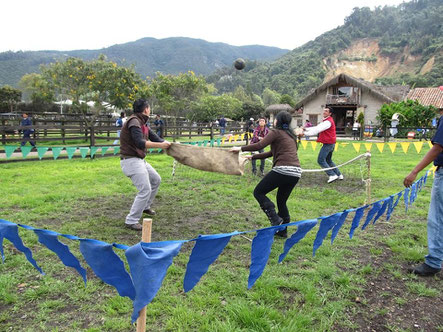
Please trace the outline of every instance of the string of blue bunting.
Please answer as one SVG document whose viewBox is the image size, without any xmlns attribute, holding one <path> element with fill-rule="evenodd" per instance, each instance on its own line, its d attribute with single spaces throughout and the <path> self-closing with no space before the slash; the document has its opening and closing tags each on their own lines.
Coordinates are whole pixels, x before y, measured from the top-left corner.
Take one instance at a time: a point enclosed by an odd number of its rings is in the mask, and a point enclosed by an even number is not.
<svg viewBox="0 0 443 332">
<path fill-rule="evenodd" d="M 84 160 L 88 155 L 92 158 L 97 154 L 99 149 L 101 149 L 101 155 L 104 156 L 107 152 L 112 150 L 114 156 L 120 152 L 120 146 L 86 147 L 67 146 L 65 147 L 50 147 L 38 146 L 36 147 L 38 158 L 41 160 L 48 151 L 52 151 L 53 158 L 55 160 L 59 157 L 61 152 L 65 150 L 69 159 L 71 159 L 78 150 L 80 155 Z M 30 146 L 21 146 L 5 145 L 4 148 L 5 154 L 7 159 L 11 158 L 13 153 L 19 148 L 22 154 L 22 158 L 26 158 L 34 147 Z M 201 146 L 205 147 L 207 146 L 214 147 L 215 145 L 220 146 L 221 144 L 221 139 L 220 138 L 216 139 L 191 142 L 184 142 L 181 144 L 187 144 Z M 162 151 L 162 149 L 155 148 L 151 148 L 146 151 L 149 153 L 158 153 Z"/>
<path fill-rule="evenodd" d="M 132 247 L 115 243 L 111 244 L 93 239 L 88 239 L 66 234 L 62 234 L 49 230 L 41 229 L 0 219 L 0 252 L 4 263 L 3 238 L 9 240 L 19 251 L 23 252 L 29 262 L 42 274 L 44 273 L 32 256 L 31 250 L 24 245 L 18 233 L 18 227 L 32 231 L 38 236 L 38 241 L 56 254 L 63 264 L 76 270 L 86 283 L 87 279 L 85 269 L 71 252 L 68 246 L 59 241 L 58 237 L 62 237 L 80 242 L 80 251 L 87 264 L 102 281 L 116 288 L 119 295 L 129 297 L 133 302 L 132 323 L 136 320 L 141 309 L 152 301 L 160 288 L 167 271 L 184 243 L 193 241 L 195 244 L 188 261 L 183 284 L 185 292 L 192 290 L 208 270 L 210 266 L 222 252 L 233 236 L 252 232 L 257 233 L 252 242 L 250 271 L 248 281 L 248 289 L 252 287 L 263 272 L 270 256 L 275 232 L 296 226 L 296 232 L 286 240 L 278 261 L 282 263 L 292 247 L 301 240 L 319 223 L 319 227 L 313 245 L 313 256 L 331 231 L 331 245 L 350 212 L 355 212 L 348 237 L 352 238 L 366 210 L 369 210 L 361 227 L 363 231 L 370 223 L 375 224 L 378 219 L 385 214 L 387 222 L 403 196 L 406 212 L 410 205 L 414 203 L 418 194 L 426 183 L 429 172 L 413 183 L 411 187 L 373 203 L 356 208 L 347 209 L 331 215 L 260 229 L 222 234 L 200 235 L 195 239 L 145 243 L 141 241 Z M 124 263 L 114 251 L 114 248 L 124 250 L 130 271 L 126 271 Z"/>
</svg>

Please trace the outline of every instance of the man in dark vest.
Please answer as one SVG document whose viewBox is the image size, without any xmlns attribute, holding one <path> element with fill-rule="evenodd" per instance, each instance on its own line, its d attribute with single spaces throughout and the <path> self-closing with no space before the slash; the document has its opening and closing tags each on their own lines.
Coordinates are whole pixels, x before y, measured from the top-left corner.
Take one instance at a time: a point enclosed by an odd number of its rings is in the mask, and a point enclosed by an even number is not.
<svg viewBox="0 0 443 332">
<path fill-rule="evenodd" d="M 139 221 L 144 213 L 151 215 L 155 215 L 155 211 L 151 207 L 160 186 L 161 178 L 154 168 L 148 163 L 144 159 L 149 148 L 158 148 L 165 149 L 169 148 L 170 143 L 157 136 L 145 123 L 149 120 L 150 110 L 150 105 L 145 99 L 138 99 L 133 104 L 133 108 L 134 114 L 128 118 L 121 130 L 120 141 L 120 151 L 121 167 L 124 174 L 131 179 L 138 192 L 135 198 L 130 211 L 126 218 L 125 226 L 133 230 L 141 231 L 142 227 Z"/>
<path fill-rule="evenodd" d="M 314 136 L 318 135 L 317 142 L 322 143 L 322 147 L 319 153 L 317 162 L 322 168 L 326 168 L 325 172 L 326 172 L 329 177 L 327 184 L 337 180 L 343 180 L 343 176 L 339 170 L 336 166 L 332 159 L 332 154 L 333 154 L 336 142 L 336 130 L 335 123 L 332 117 L 332 110 L 329 106 L 323 109 L 323 121 L 318 125 L 314 127 L 305 128 L 304 135 L 309 136 Z M 332 167 L 334 169 L 327 169 Z"/>
</svg>

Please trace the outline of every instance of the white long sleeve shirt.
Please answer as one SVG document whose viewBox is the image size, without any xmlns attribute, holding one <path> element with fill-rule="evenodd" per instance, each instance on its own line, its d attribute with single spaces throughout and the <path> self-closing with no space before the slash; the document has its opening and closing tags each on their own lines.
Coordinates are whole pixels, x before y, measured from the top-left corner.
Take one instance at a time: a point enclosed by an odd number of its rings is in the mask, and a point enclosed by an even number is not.
<svg viewBox="0 0 443 332">
<path fill-rule="evenodd" d="M 328 118 L 325 118 L 321 123 L 316 126 L 310 127 L 305 129 L 305 133 L 304 131 L 305 136 L 315 136 L 331 127 L 331 122 L 329 121 L 324 121 Z"/>
</svg>

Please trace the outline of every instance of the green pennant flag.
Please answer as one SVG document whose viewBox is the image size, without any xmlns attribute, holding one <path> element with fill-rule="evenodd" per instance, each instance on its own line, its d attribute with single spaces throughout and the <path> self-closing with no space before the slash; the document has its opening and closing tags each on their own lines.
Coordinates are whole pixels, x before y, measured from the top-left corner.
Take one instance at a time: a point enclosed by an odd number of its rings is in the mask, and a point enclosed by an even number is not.
<svg viewBox="0 0 443 332">
<path fill-rule="evenodd" d="M 83 159 L 85 158 L 89 151 L 89 147 L 80 147 L 79 149 L 82 157 Z"/>
<path fill-rule="evenodd" d="M 210 144 L 211 147 L 215 146 L 214 145 L 214 139 L 211 139 Z"/>
<path fill-rule="evenodd" d="M 56 160 L 60 154 L 63 149 L 63 147 L 52 147 L 51 149 L 52 151 L 54 160 Z"/>
<path fill-rule="evenodd" d="M 163 152 L 162 151 L 162 149 L 160 148 L 156 151 L 159 153 Z"/>
<path fill-rule="evenodd" d="M 219 137 L 217 140 L 217 145 L 220 146 L 221 144 L 221 140 Z"/>
<path fill-rule="evenodd" d="M 4 147 L 6 156 L 8 159 L 12 156 L 13 152 L 17 149 L 17 146 L 11 146 L 5 145 Z"/>
<path fill-rule="evenodd" d="M 197 143 L 199 147 L 203 144 L 201 143 L 203 142 L 199 141 Z"/>
<path fill-rule="evenodd" d="M 39 159 L 41 160 L 46 152 L 47 152 L 49 148 L 47 147 L 37 147 L 37 151 Z"/>
<path fill-rule="evenodd" d="M 208 140 L 205 140 L 203 141 L 203 145 L 205 148 L 208 142 Z"/>
<path fill-rule="evenodd" d="M 198 142 L 191 142 L 191 145 L 195 146 L 197 143 Z"/>
<path fill-rule="evenodd" d="M 104 156 L 109 148 L 110 147 L 102 147 L 101 150 L 101 155 Z"/>
<path fill-rule="evenodd" d="M 116 146 L 115 148 L 114 146 L 114 150 L 113 154 L 115 155 L 120 152 L 120 146 Z"/>
<path fill-rule="evenodd" d="M 72 158 L 74 154 L 77 149 L 77 147 L 66 147 L 67 154 L 69 159 L 73 159 Z"/>
<path fill-rule="evenodd" d="M 22 154 L 23 158 L 26 158 L 27 154 L 28 155 L 32 148 L 32 146 L 22 146 L 21 149 Z"/>
<path fill-rule="evenodd" d="M 148 151 L 148 153 L 152 153 L 154 150 L 154 148 L 150 148 Z"/>
<path fill-rule="evenodd" d="M 90 154 L 91 158 L 94 157 L 94 156 L 98 150 L 100 148 L 98 147 L 93 146 L 92 148 L 91 146 L 91 152 Z"/>
</svg>

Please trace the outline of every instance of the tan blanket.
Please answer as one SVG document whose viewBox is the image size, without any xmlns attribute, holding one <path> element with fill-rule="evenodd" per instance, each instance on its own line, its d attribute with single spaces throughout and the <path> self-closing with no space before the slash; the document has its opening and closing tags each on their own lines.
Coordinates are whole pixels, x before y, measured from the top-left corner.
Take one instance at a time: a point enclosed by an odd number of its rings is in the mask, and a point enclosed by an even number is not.
<svg viewBox="0 0 443 332">
<path fill-rule="evenodd" d="M 201 147 L 176 143 L 172 143 L 170 148 L 166 149 L 167 154 L 173 157 L 174 159 L 183 164 L 200 170 L 220 173 L 232 175 L 243 175 L 246 158 L 240 156 L 239 152 L 233 152 L 228 149 L 205 147 Z"/>
</svg>

